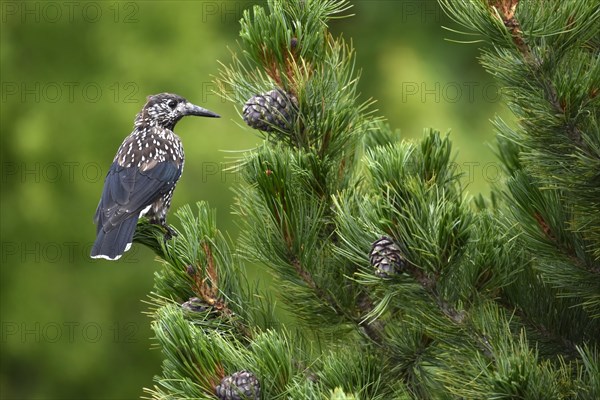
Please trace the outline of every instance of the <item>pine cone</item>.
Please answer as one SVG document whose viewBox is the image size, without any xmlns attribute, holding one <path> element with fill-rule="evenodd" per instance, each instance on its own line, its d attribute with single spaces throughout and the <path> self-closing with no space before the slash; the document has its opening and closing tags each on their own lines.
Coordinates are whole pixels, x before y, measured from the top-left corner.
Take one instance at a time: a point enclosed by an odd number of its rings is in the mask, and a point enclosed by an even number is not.
<svg viewBox="0 0 600 400">
<path fill-rule="evenodd" d="M 406 261 L 397 245 L 393 241 L 390 237 L 383 236 L 373 243 L 369 257 L 371 265 L 375 268 L 375 274 L 380 277 L 384 278 L 393 276 L 402 271 L 406 265 Z"/>
<path fill-rule="evenodd" d="M 191 265 L 187 265 L 186 270 L 187 273 L 190 277 L 194 277 L 196 273 L 196 270 L 193 265 L 189 264 Z"/>
<path fill-rule="evenodd" d="M 245 103 L 243 110 L 243 119 L 250 127 L 267 132 L 271 132 L 278 128 L 284 131 L 290 131 L 292 123 L 298 111 L 298 103 L 296 98 L 292 95 L 283 91 L 282 89 L 275 89 L 268 92 L 254 96 Z"/>
<path fill-rule="evenodd" d="M 181 304 L 182 309 L 189 312 L 200 313 L 210 310 L 210 306 L 209 306 L 201 299 L 197 297 L 192 297 L 187 301 Z"/>
<path fill-rule="evenodd" d="M 229 376 L 224 377 L 219 385 L 215 389 L 217 397 L 222 400 L 256 400 L 260 399 L 260 383 L 253 373 L 244 370 L 236 372 Z"/>
</svg>

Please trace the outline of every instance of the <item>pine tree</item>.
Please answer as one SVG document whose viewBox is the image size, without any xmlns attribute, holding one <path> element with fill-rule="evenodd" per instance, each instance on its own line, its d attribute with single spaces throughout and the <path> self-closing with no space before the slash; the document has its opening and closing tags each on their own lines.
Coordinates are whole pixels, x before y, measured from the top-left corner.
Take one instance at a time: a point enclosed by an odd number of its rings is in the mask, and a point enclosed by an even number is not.
<svg viewBox="0 0 600 400">
<path fill-rule="evenodd" d="M 374 399 L 518 398 L 527 399 L 600 399 L 600 367 L 598 349 L 600 330 L 600 9 L 595 1 L 478 0 L 460 1 L 439 0 L 451 18 L 487 43 L 480 61 L 502 86 L 504 97 L 517 120 L 515 127 L 497 118 L 497 151 L 507 178 L 488 197 L 470 197 L 461 184 L 461 176 L 454 166 L 450 138 L 428 129 L 420 142 L 399 141 L 398 134 L 373 114 L 369 102 L 359 102 L 353 47 L 328 33 L 328 22 L 345 14 L 350 6 L 345 0 L 269 0 L 266 8 L 257 6 L 245 12 L 241 21 L 240 46 L 217 79 L 222 95 L 237 106 L 243 119 L 264 138 L 262 145 L 245 155 L 238 168 L 243 181 L 236 187 L 236 215 L 243 231 L 235 244 L 216 228 L 215 213 L 204 202 L 177 211 L 182 231 L 166 244 L 155 227 L 141 221 L 135 240 L 153 248 L 162 264 L 151 298 L 152 325 L 164 359 L 162 373 L 148 394 L 151 398 Z M 277 294 L 246 277 L 244 265 L 258 262 L 272 273 Z"/>
</svg>

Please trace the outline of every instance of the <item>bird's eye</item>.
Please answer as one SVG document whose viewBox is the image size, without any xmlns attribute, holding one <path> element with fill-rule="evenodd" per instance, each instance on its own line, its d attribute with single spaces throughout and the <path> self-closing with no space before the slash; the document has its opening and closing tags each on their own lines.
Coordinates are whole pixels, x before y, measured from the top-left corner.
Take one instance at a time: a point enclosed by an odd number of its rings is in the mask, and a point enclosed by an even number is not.
<svg viewBox="0 0 600 400">
<path fill-rule="evenodd" d="M 177 101 L 173 100 L 169 100 L 167 104 L 169 108 L 174 109 L 175 109 L 177 105 Z"/>
</svg>

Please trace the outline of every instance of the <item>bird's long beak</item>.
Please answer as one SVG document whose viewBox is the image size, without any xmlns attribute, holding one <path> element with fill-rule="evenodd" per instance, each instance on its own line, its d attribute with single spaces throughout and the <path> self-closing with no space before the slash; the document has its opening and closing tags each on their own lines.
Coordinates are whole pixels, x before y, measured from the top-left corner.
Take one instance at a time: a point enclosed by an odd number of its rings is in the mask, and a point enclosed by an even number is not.
<svg viewBox="0 0 600 400">
<path fill-rule="evenodd" d="M 189 115 L 205 117 L 220 118 L 220 115 L 217 114 L 211 111 L 201 107 L 193 104 L 189 102 L 188 101 L 185 105 L 185 115 Z"/>
</svg>

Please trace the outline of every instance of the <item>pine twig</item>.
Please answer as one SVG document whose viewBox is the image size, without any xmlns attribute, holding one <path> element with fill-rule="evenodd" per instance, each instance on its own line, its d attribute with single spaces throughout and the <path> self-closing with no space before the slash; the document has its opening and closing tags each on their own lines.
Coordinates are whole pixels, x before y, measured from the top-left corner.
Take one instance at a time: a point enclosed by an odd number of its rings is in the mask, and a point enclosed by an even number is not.
<svg viewBox="0 0 600 400">
<path fill-rule="evenodd" d="M 492 9 L 495 16 L 500 19 L 510 34 L 516 47 L 519 51 L 526 63 L 534 67 L 533 69 L 534 73 L 538 70 L 541 60 L 534 56 L 530 47 L 524 39 L 519 20 L 515 16 L 516 10 L 519 4 L 519 0 L 490 0 L 489 4 Z M 542 76 L 537 76 L 544 91 L 546 99 L 556 113 L 564 116 L 565 110 L 565 103 L 559 99 L 556 88 L 550 80 Z M 581 132 L 575 124 L 568 123 L 565 129 L 569 138 L 580 147 L 584 146 Z"/>
</svg>

